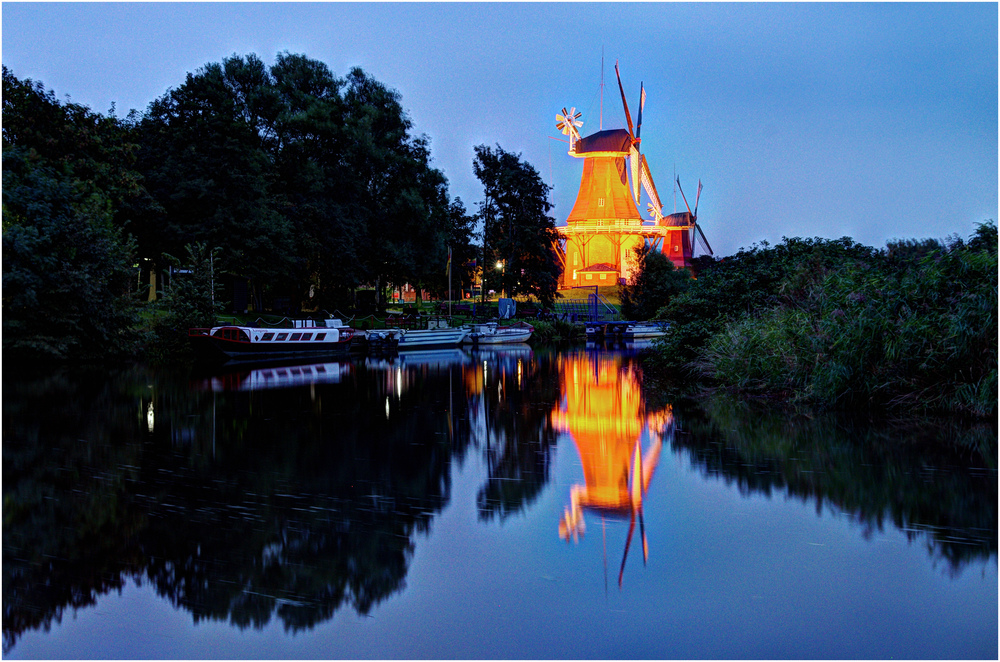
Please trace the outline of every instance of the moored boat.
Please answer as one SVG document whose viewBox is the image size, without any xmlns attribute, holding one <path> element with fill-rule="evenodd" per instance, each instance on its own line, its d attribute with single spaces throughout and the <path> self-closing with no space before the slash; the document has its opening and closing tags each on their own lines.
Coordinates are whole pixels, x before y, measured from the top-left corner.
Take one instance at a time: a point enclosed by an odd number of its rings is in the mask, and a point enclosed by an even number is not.
<svg viewBox="0 0 1000 662">
<path fill-rule="evenodd" d="M 386 352 L 393 352 L 398 350 L 399 342 L 402 336 L 402 330 L 398 329 L 381 329 L 379 330 L 368 330 L 364 332 L 365 347 L 367 352 L 371 353 Z"/>
<path fill-rule="evenodd" d="M 651 340 L 665 335 L 669 323 L 665 322 L 635 322 L 628 325 L 625 329 L 623 337 L 625 341 L 646 340 Z"/>
<path fill-rule="evenodd" d="M 587 340 L 591 342 L 629 342 L 637 340 L 651 340 L 664 335 L 669 325 L 669 322 L 659 322 L 616 321 L 612 322 L 588 323 L 585 328 Z"/>
<path fill-rule="evenodd" d="M 458 348 L 466 338 L 471 331 L 466 327 L 451 328 L 445 327 L 440 328 L 418 329 L 393 329 L 392 331 L 399 332 L 397 350 L 401 352 L 405 350 Z"/>
<path fill-rule="evenodd" d="M 320 322 L 309 320 L 293 320 L 293 328 L 265 328 L 241 325 L 222 325 L 210 328 L 193 328 L 188 331 L 192 345 L 202 358 L 227 359 L 264 359 L 282 357 L 325 355 L 344 355 L 348 353 L 354 332 L 352 328 L 345 326 L 340 319 L 327 319 Z"/>
<path fill-rule="evenodd" d="M 467 341 L 475 345 L 492 344 L 524 343 L 529 340 L 534 330 L 530 324 L 521 322 L 506 326 L 499 326 L 497 322 L 488 322 L 486 323 L 473 325 Z"/>
</svg>

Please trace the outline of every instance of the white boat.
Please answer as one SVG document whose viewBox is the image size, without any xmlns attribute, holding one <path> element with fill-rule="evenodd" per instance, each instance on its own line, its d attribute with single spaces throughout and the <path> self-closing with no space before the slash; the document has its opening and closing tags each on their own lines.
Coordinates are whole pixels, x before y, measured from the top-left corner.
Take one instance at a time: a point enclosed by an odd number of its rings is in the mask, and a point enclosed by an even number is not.
<svg viewBox="0 0 1000 662">
<path fill-rule="evenodd" d="M 470 333 L 469 327 L 418 329 L 393 329 L 400 333 L 397 348 L 399 352 L 418 349 L 435 349 L 458 348 Z"/>
<path fill-rule="evenodd" d="M 348 355 L 354 329 L 345 326 L 340 319 L 331 318 L 317 322 L 313 320 L 292 320 L 293 328 L 267 328 L 239 325 L 222 325 L 210 328 L 189 328 L 189 338 L 195 350 L 204 358 L 225 359 L 262 359 L 322 355 Z"/>
<path fill-rule="evenodd" d="M 481 324 L 474 324 L 467 340 L 475 345 L 521 343 L 527 342 L 530 338 L 534 329 L 531 325 L 523 322 L 507 326 L 499 326 L 497 322 L 488 322 Z"/>
<path fill-rule="evenodd" d="M 669 325 L 667 322 L 635 322 L 628 325 L 625 329 L 623 338 L 627 341 L 642 340 L 650 340 L 664 336 Z"/>
</svg>

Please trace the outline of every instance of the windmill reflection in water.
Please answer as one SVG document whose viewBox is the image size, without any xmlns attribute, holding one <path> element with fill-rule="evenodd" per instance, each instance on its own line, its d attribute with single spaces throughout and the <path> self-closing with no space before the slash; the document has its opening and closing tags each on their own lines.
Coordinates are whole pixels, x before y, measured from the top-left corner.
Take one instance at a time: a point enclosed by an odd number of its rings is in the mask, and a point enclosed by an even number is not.
<svg viewBox="0 0 1000 662">
<path fill-rule="evenodd" d="M 618 578 L 620 587 L 637 519 L 639 524 L 644 564 L 648 559 L 649 549 L 643 519 L 643 501 L 661 454 L 664 436 L 673 432 L 673 416 L 669 407 L 654 411 L 646 411 L 637 374 L 616 355 L 578 355 L 567 358 L 561 372 L 564 399 L 551 414 L 554 428 L 571 435 L 580 456 L 584 475 L 584 484 L 574 484 L 570 490 L 570 503 L 558 524 L 561 539 L 577 541 L 585 532 L 584 510 L 601 515 L 603 527 L 606 518 L 629 519 L 629 528 Z M 649 441 L 644 452 L 642 446 L 644 429 Z"/>
</svg>

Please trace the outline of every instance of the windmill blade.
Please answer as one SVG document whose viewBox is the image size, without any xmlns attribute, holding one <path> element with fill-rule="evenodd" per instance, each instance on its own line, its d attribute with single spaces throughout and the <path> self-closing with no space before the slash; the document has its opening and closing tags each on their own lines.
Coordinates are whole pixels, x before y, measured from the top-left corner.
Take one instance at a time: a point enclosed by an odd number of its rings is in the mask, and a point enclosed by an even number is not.
<svg viewBox="0 0 1000 662">
<path fill-rule="evenodd" d="M 700 235 L 701 239 L 706 247 L 709 254 L 714 256 L 714 253 L 705 236 L 699 225 L 695 224 L 695 227 Z"/>
<path fill-rule="evenodd" d="M 569 134 L 571 130 L 570 126 L 571 126 L 566 116 L 568 113 L 564 110 L 564 114 L 556 114 L 556 121 L 557 119 L 556 127 L 559 131 L 565 135 Z"/>
<path fill-rule="evenodd" d="M 680 191 L 685 204 L 687 208 L 689 214 L 693 217 L 694 215 L 691 211 L 691 209 L 687 202 L 686 197 L 683 192 L 679 179 L 679 177 L 676 177 L 676 183 Z"/>
<path fill-rule="evenodd" d="M 640 89 L 640 97 L 638 115 L 635 136 L 636 141 L 640 140 L 642 117 L 643 110 L 646 98 L 646 94 L 643 86 L 641 82 Z"/>
<path fill-rule="evenodd" d="M 629 158 L 630 168 L 630 175 L 633 195 L 636 205 L 639 205 L 640 195 L 640 154 L 635 143 L 630 148 Z"/>
<path fill-rule="evenodd" d="M 696 197 L 696 202 L 693 215 L 697 219 L 697 213 L 698 205 L 700 198 L 700 194 L 702 190 L 702 183 L 700 179 L 699 179 L 697 192 Z"/>
<path fill-rule="evenodd" d="M 640 174 L 642 183 L 651 201 L 651 208 L 657 220 L 662 219 L 662 203 L 658 195 L 645 155 L 640 155 Z"/>
<path fill-rule="evenodd" d="M 617 61 L 616 60 L 615 70 L 622 99 L 630 136 L 635 139 L 632 121 L 626 99 L 621 80 Z"/>
</svg>

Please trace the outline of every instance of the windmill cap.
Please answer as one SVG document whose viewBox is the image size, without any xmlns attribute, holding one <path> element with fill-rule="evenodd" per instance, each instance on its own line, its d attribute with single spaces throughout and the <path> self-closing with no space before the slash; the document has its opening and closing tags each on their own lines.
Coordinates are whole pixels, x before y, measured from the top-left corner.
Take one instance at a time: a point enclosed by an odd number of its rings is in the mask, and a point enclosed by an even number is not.
<svg viewBox="0 0 1000 662">
<path fill-rule="evenodd" d="M 691 214 L 686 211 L 682 211 L 665 216 L 662 225 L 669 226 L 684 226 L 691 225 Z"/>
<path fill-rule="evenodd" d="M 578 154 L 590 152 L 615 152 L 628 153 L 631 146 L 631 138 L 629 132 L 625 129 L 613 129 L 598 132 L 577 140 L 575 150 Z"/>
</svg>

